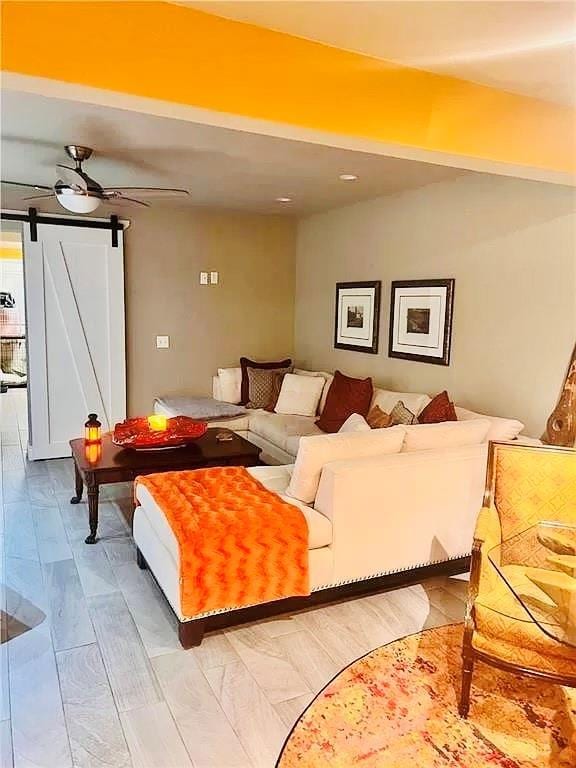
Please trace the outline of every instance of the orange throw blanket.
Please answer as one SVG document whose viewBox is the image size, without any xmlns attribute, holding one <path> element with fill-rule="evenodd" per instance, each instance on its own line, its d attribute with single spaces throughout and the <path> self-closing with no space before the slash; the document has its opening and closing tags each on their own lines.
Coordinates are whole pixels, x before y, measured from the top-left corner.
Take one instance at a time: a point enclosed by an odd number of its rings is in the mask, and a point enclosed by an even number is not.
<svg viewBox="0 0 576 768">
<path fill-rule="evenodd" d="M 300 509 L 281 500 L 279 496 L 265 488 L 242 467 L 219 467 L 198 470 L 166 472 L 137 478 L 135 483 L 144 485 L 162 510 L 179 543 L 181 609 L 186 618 L 207 612 L 246 606 L 293 596 L 309 595 L 308 562 L 308 529 L 306 520 Z"/>
</svg>

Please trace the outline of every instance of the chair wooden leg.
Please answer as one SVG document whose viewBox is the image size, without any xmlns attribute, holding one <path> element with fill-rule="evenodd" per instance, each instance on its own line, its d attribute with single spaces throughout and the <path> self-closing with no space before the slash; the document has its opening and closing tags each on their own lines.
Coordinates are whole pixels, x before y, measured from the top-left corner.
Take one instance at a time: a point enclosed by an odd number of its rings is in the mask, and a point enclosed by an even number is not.
<svg viewBox="0 0 576 768">
<path fill-rule="evenodd" d="M 470 694 L 472 678 L 474 666 L 474 654 L 471 642 L 472 631 L 465 629 L 463 642 L 462 657 L 462 671 L 461 688 L 459 704 L 459 713 L 462 718 L 467 719 L 470 706 Z"/>
<path fill-rule="evenodd" d="M 206 624 L 206 619 L 198 619 L 185 622 L 179 622 L 178 631 L 179 641 L 184 649 L 188 649 L 200 645 L 204 635 Z"/>
</svg>

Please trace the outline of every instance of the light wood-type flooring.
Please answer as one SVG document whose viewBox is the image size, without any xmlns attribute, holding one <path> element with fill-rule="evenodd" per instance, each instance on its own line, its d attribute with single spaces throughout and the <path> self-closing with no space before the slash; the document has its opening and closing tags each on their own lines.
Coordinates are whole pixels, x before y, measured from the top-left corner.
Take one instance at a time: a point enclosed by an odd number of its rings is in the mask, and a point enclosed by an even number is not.
<svg viewBox="0 0 576 768">
<path fill-rule="evenodd" d="M 1 542 L 0 747 L 0 767 L 18 768 L 272 768 L 292 724 L 316 694 L 340 669 L 375 647 L 421 629 L 462 620 L 466 585 L 464 579 L 435 579 L 417 585 L 206 636 L 201 647 L 184 652 L 178 644 L 174 618 L 148 572 L 139 571 L 126 517 L 130 510 L 130 485 L 101 488 L 99 541 L 94 547 L 83 544 L 87 532 L 86 505 L 72 506 L 73 476 L 71 459 L 26 462 L 26 398 L 23 389 L 0 395 L 2 486 L 0 529 Z"/>
</svg>

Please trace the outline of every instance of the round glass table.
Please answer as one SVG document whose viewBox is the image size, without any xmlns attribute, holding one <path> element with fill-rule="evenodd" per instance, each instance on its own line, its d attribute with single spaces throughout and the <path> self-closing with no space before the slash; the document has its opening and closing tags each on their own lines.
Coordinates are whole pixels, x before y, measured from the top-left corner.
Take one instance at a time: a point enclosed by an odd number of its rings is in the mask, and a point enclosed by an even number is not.
<svg viewBox="0 0 576 768">
<path fill-rule="evenodd" d="M 550 521 L 541 522 L 505 540 L 488 551 L 488 558 L 509 589 L 515 599 L 502 601 L 501 612 L 516 620 L 532 622 L 544 633 L 553 640 L 576 648 L 576 519 L 574 525 Z M 561 766 L 576 767 L 576 721 L 571 742 L 559 756 Z"/>
</svg>

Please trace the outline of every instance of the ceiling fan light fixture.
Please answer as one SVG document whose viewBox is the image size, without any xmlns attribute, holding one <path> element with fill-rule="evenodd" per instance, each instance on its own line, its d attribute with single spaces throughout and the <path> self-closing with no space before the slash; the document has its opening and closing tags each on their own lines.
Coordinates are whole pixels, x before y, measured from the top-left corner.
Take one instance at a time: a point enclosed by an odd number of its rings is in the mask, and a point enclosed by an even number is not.
<svg viewBox="0 0 576 768">
<path fill-rule="evenodd" d="M 100 205 L 101 201 L 98 197 L 81 193 L 64 188 L 56 187 L 56 196 L 59 203 L 66 209 L 74 213 L 83 214 L 93 213 Z"/>
</svg>

